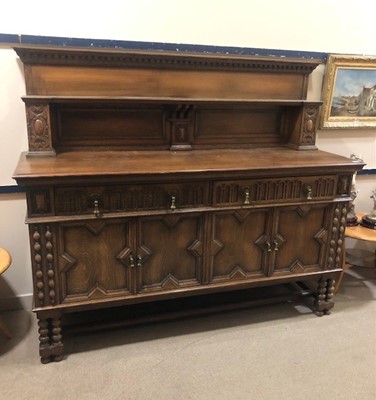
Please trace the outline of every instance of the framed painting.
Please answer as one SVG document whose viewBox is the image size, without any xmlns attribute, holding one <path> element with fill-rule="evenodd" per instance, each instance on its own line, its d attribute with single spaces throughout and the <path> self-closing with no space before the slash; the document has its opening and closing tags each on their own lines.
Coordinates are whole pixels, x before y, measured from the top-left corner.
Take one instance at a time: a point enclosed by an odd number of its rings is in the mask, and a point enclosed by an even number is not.
<svg viewBox="0 0 376 400">
<path fill-rule="evenodd" d="M 322 129 L 331 128 L 370 128 L 376 127 L 376 57 L 354 56 L 330 55 L 327 64 L 324 78 L 322 95 L 323 99 L 323 107 L 321 115 L 320 126 Z"/>
</svg>

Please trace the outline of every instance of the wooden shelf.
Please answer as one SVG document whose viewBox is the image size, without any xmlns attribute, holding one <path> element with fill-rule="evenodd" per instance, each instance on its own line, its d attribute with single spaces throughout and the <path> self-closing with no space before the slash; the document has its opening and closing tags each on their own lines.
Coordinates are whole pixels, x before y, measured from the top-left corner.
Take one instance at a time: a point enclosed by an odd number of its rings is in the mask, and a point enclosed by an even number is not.
<svg viewBox="0 0 376 400">
<path fill-rule="evenodd" d="M 59 96 L 37 95 L 22 96 L 22 99 L 26 104 L 38 102 L 59 103 L 82 103 L 86 102 L 93 103 L 99 103 L 104 102 L 113 104 L 118 102 L 127 103 L 142 103 L 175 104 L 179 103 L 188 104 L 203 104 L 212 103 L 242 105 L 260 105 L 301 106 L 305 104 L 322 104 L 321 101 L 298 100 L 284 99 L 277 100 L 273 99 L 252 99 L 230 98 L 211 98 L 167 97 L 156 97 L 134 96 Z"/>
</svg>

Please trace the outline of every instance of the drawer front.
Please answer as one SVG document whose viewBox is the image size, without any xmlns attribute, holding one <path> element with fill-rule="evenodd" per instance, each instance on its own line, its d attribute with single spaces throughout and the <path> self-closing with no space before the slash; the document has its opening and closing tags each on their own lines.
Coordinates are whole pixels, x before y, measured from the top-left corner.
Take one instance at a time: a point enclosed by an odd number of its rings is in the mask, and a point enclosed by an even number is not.
<svg viewBox="0 0 376 400">
<path fill-rule="evenodd" d="M 95 212 L 127 212 L 149 210 L 170 210 L 200 207 L 209 205 L 209 195 L 208 184 L 205 182 L 196 182 L 192 183 L 144 184 L 107 186 L 75 187 L 59 188 L 55 189 L 55 210 L 58 215 L 90 214 Z"/>
<path fill-rule="evenodd" d="M 259 203 L 266 203 L 283 201 L 324 200 L 330 199 L 336 197 L 337 187 L 337 175 L 328 175 L 330 176 L 270 179 L 256 179 L 223 181 L 218 181 L 214 183 L 213 192 L 213 206 L 221 206 L 244 205 Z"/>
</svg>

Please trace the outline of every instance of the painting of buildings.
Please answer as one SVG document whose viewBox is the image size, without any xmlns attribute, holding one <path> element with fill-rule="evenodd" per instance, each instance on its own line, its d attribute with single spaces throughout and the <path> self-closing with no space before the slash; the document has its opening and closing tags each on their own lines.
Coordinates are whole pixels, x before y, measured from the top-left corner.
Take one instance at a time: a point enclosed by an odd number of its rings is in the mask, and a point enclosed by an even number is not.
<svg viewBox="0 0 376 400">
<path fill-rule="evenodd" d="M 357 116 L 362 117 L 376 117 L 376 70 L 372 69 L 342 68 L 338 68 L 335 83 L 330 113 L 330 117 L 353 117 Z"/>
</svg>

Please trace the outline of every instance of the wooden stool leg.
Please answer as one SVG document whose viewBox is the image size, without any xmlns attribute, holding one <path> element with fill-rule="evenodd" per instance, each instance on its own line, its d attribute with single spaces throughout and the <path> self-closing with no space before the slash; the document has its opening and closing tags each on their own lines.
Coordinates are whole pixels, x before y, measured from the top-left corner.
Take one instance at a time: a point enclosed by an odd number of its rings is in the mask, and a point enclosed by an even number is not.
<svg viewBox="0 0 376 400">
<path fill-rule="evenodd" d="M 339 277 L 335 285 L 334 290 L 334 294 L 336 294 L 339 288 L 343 278 L 344 274 L 344 270 L 341 271 L 343 272 L 341 272 Z"/>
<path fill-rule="evenodd" d="M 337 292 L 339 288 L 344 275 L 345 271 L 352 267 L 353 265 L 345 263 L 344 263 L 342 272 L 341 273 L 336 283 L 335 284 L 334 290 L 334 294 L 337 293 Z"/>
<path fill-rule="evenodd" d="M 13 335 L 9 329 L 0 318 L 0 332 L 4 334 L 4 336 L 10 339 L 14 336 Z"/>
<path fill-rule="evenodd" d="M 8 251 L 2 248 L 0 248 L 0 274 L 1 274 L 7 270 L 10 265 L 12 261 L 12 259 Z M 9 339 L 13 337 L 13 335 L 9 329 L 0 318 L 0 332 L 2 333 Z"/>
</svg>

